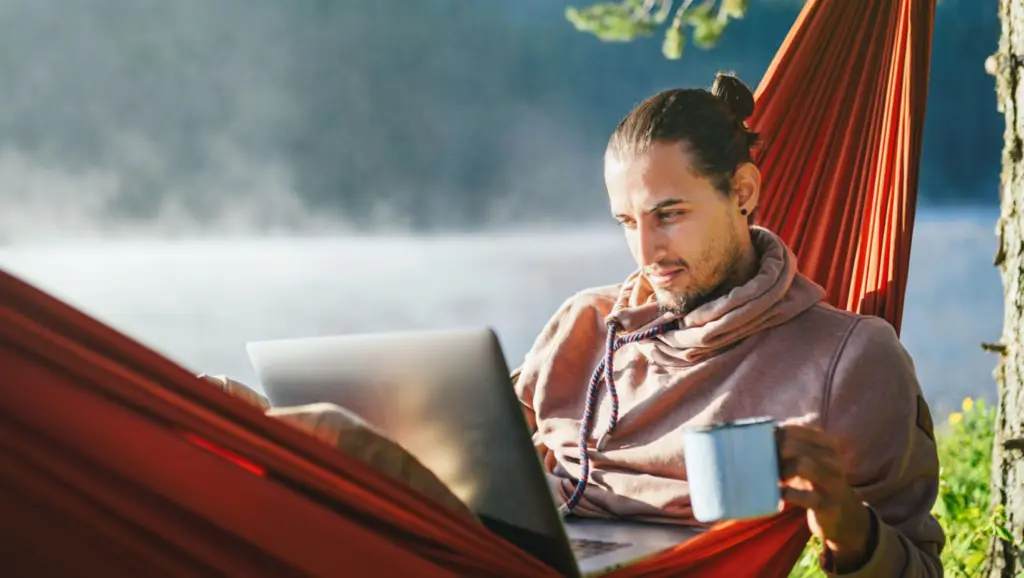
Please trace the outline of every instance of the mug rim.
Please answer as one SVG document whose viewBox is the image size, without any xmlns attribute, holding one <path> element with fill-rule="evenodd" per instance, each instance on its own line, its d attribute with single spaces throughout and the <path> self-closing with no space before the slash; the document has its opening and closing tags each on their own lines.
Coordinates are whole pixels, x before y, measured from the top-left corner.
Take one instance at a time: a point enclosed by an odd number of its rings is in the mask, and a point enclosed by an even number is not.
<svg viewBox="0 0 1024 578">
<path fill-rule="evenodd" d="M 683 429 L 685 432 L 698 433 L 705 433 L 728 429 L 733 429 L 775 423 L 775 419 L 765 416 L 763 417 L 756 417 L 718 422 L 704 426 L 688 427 Z"/>
</svg>

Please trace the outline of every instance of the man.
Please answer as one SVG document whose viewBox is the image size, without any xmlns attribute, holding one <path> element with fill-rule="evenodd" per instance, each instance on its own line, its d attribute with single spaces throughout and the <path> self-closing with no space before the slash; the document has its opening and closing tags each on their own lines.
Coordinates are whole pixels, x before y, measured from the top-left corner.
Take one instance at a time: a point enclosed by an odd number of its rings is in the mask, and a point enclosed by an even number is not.
<svg viewBox="0 0 1024 578">
<path fill-rule="evenodd" d="M 939 468 L 930 415 L 909 357 L 888 322 L 835 309 L 821 301 L 824 291 L 798 272 L 795 257 L 774 233 L 747 224 L 758 203 L 761 177 L 749 154 L 756 137 L 742 123 L 753 111 L 753 94 L 735 78 L 720 75 L 713 90 L 667 90 L 640 104 L 622 121 L 610 140 L 605 159 L 605 178 L 612 214 L 620 223 L 639 270 L 620 285 L 584 290 L 566 301 L 541 333 L 518 372 L 516 387 L 558 498 L 579 515 L 628 517 L 685 523 L 691 520 L 681 431 L 686 427 L 767 415 L 784 422 L 779 434 L 783 502 L 806 508 L 809 527 L 823 542 L 822 569 L 834 576 L 940 576 L 944 533 L 930 512 L 937 494 Z M 607 351 L 617 337 L 641 338 L 611 354 Z M 582 426 L 587 451 L 578 451 Z"/>
<path fill-rule="evenodd" d="M 692 524 L 682 438 L 684 428 L 765 415 L 783 422 L 778 434 L 783 502 L 806 509 L 809 528 L 824 543 L 821 566 L 830 576 L 940 576 L 944 533 L 930 512 L 937 494 L 939 468 L 930 415 L 908 355 L 886 321 L 841 311 L 822 302 L 823 290 L 798 272 L 795 257 L 774 233 L 748 224 L 760 198 L 761 174 L 749 155 L 756 138 L 743 124 L 753 110 L 753 94 L 735 78 L 720 75 L 713 90 L 665 90 L 637 106 L 614 131 L 605 156 L 605 177 L 612 215 L 618 220 L 639 269 L 621 284 L 585 290 L 568 299 L 548 322 L 513 378 L 554 492 L 566 509 L 583 516 L 632 518 Z M 432 491 L 451 502 L 435 484 Z"/>
</svg>

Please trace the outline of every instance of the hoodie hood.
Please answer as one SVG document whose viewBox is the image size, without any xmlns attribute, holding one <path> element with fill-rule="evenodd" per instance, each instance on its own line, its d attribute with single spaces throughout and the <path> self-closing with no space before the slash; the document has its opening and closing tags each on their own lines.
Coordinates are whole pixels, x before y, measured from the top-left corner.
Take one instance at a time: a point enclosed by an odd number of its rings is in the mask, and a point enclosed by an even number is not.
<svg viewBox="0 0 1024 578">
<path fill-rule="evenodd" d="M 760 260 L 759 270 L 750 281 L 684 315 L 663 311 L 657 303 L 653 289 L 639 270 L 630 275 L 622 286 L 608 320 L 614 319 L 625 334 L 644 331 L 656 326 L 676 322 L 677 329 L 637 344 L 651 360 L 659 364 L 672 366 L 688 365 L 710 357 L 751 335 L 786 322 L 814 306 L 824 298 L 824 289 L 799 273 L 795 255 L 776 234 L 759 227 L 751 227 L 751 236 Z"/>
</svg>

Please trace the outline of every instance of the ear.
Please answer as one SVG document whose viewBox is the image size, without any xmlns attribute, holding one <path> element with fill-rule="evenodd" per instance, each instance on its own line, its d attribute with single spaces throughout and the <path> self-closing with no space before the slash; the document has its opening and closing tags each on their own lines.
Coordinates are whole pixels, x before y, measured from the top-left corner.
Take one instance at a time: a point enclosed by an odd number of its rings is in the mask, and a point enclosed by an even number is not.
<svg viewBox="0 0 1024 578">
<path fill-rule="evenodd" d="M 732 191 L 734 199 L 737 204 L 736 210 L 738 211 L 745 209 L 748 215 L 753 213 L 759 202 L 759 197 L 761 185 L 761 174 L 757 166 L 752 163 L 748 162 L 740 165 L 736 170 L 732 178 Z"/>
</svg>

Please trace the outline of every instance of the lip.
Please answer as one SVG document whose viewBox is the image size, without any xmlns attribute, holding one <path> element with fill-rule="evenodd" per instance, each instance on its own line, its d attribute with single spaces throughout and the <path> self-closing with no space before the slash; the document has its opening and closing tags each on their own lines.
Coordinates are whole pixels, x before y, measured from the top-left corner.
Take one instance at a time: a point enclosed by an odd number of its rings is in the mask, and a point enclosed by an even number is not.
<svg viewBox="0 0 1024 578">
<path fill-rule="evenodd" d="M 670 284 L 685 270 L 680 268 L 665 271 L 661 271 L 657 273 L 648 273 L 647 278 L 652 285 L 661 286 Z"/>
</svg>

